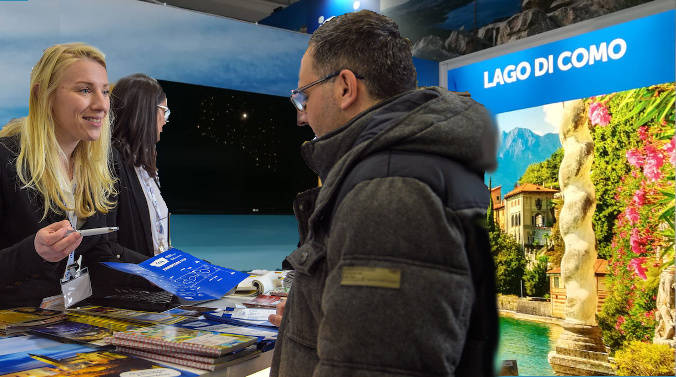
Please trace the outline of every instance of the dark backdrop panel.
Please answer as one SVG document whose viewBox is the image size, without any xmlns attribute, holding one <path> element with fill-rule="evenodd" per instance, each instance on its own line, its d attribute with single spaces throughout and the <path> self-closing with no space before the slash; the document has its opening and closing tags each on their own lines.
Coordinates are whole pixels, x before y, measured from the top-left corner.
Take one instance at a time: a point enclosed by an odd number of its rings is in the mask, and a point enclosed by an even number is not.
<svg viewBox="0 0 676 377">
<path fill-rule="evenodd" d="M 307 127 L 296 127 L 296 114 L 287 97 L 276 96 L 167 81 L 159 81 L 166 93 L 171 111 L 170 121 L 165 127 L 157 146 L 162 195 L 172 213 L 292 213 L 292 204 L 295 194 L 317 185 L 317 177 L 305 164 L 301 157 L 299 148 L 303 141 L 313 139 L 312 131 Z"/>
</svg>

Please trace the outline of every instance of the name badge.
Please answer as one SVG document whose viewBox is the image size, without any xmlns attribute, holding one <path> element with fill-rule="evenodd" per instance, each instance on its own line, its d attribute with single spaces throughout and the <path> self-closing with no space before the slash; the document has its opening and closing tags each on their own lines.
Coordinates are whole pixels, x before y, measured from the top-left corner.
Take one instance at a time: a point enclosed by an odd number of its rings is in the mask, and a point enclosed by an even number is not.
<svg viewBox="0 0 676 377">
<path fill-rule="evenodd" d="M 342 276 L 341 285 L 348 286 L 363 286 L 384 288 L 399 289 L 401 284 L 401 270 L 375 267 L 353 266 L 344 266 L 342 269 Z"/>
<path fill-rule="evenodd" d="M 64 299 L 64 306 L 68 308 L 92 295 L 91 281 L 88 273 L 88 269 L 85 267 L 71 275 L 70 279 L 63 279 L 61 282 L 61 288 Z"/>
</svg>

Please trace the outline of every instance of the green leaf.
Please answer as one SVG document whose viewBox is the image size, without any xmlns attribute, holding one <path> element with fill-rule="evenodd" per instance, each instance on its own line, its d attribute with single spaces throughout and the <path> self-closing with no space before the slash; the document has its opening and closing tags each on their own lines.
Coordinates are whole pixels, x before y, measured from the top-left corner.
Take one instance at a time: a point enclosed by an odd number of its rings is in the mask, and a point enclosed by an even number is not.
<svg viewBox="0 0 676 377">
<path fill-rule="evenodd" d="M 673 112 L 674 104 L 676 97 L 672 96 L 670 101 L 669 103 L 664 109 L 662 113 L 658 118 L 658 121 L 661 122 L 666 116 L 671 109 Z M 673 131 L 672 129 L 672 133 L 673 135 Z"/>
<path fill-rule="evenodd" d="M 617 109 L 620 109 L 630 101 L 634 102 L 633 101 L 637 90 L 635 89 L 627 92 L 626 93 L 624 98 L 621 103 L 617 105 Z"/>
<path fill-rule="evenodd" d="M 635 126 L 637 127 L 641 126 L 646 123 L 657 114 L 658 111 L 660 111 L 661 107 L 659 107 L 662 103 L 670 100 L 673 104 L 673 98 L 669 98 L 672 96 L 664 96 L 664 97 L 653 99 L 646 108 L 645 112 L 641 118 L 635 122 Z M 669 106 L 666 107 L 669 109 Z"/>
<path fill-rule="evenodd" d="M 631 111 L 626 115 L 618 120 L 615 120 L 615 123 L 618 123 L 626 121 L 626 120 L 631 118 L 640 112 L 647 106 L 647 102 L 643 101 L 641 101 L 637 103 L 636 104 L 632 111 Z"/>
<path fill-rule="evenodd" d="M 666 197 L 674 199 L 676 195 L 673 191 L 666 191 L 660 190 L 660 194 L 661 193 Z"/>
</svg>

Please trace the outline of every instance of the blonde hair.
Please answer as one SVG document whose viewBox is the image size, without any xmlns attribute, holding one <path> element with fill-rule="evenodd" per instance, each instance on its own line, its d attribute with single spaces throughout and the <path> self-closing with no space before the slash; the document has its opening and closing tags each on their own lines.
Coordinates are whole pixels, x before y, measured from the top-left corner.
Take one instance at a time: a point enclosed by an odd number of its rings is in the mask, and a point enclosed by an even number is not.
<svg viewBox="0 0 676 377">
<path fill-rule="evenodd" d="M 106 68 L 105 57 L 101 51 L 84 43 L 68 43 L 55 45 L 46 49 L 38 62 L 32 69 L 30 85 L 29 113 L 23 122 L 16 122 L 3 128 L 0 136 L 20 135 L 20 152 L 16 162 L 16 170 L 24 188 L 34 189 L 41 193 L 44 200 L 43 220 L 49 211 L 60 212 L 73 209 L 78 218 L 87 218 L 98 212 L 106 213 L 116 204 L 109 198 L 116 193 L 114 187 L 114 178 L 111 172 L 110 159 L 111 150 L 110 143 L 111 134 L 109 114 L 103 119 L 100 138 L 94 141 L 81 140 L 73 151 L 75 187 L 74 194 L 75 201 L 74 208 L 69 208 L 64 197 L 59 178 L 66 174 L 61 163 L 65 156 L 56 138 L 54 129 L 53 106 L 55 92 L 59 85 L 65 70 L 72 64 L 82 59 L 91 59 Z"/>
</svg>

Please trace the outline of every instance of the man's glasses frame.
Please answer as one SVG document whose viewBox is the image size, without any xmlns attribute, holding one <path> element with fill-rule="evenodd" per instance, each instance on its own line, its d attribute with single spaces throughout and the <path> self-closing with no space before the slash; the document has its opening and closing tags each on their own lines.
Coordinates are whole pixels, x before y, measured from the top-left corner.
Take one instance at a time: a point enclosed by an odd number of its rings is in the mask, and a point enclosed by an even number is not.
<svg viewBox="0 0 676 377">
<path fill-rule="evenodd" d="M 163 110 L 164 114 L 164 118 L 165 122 L 169 122 L 169 117 L 171 113 L 170 109 L 166 106 L 160 105 L 158 103 L 157 107 Z"/>
<path fill-rule="evenodd" d="M 341 69 L 326 76 L 320 79 L 303 86 L 296 89 L 291 90 L 290 100 L 294 107 L 300 112 L 304 112 L 306 107 L 306 103 L 308 99 L 308 95 L 304 92 L 311 87 L 320 84 L 329 80 L 335 77 L 340 74 L 343 69 Z M 358 74 L 353 72 L 357 79 L 364 79 L 364 77 Z"/>
</svg>

